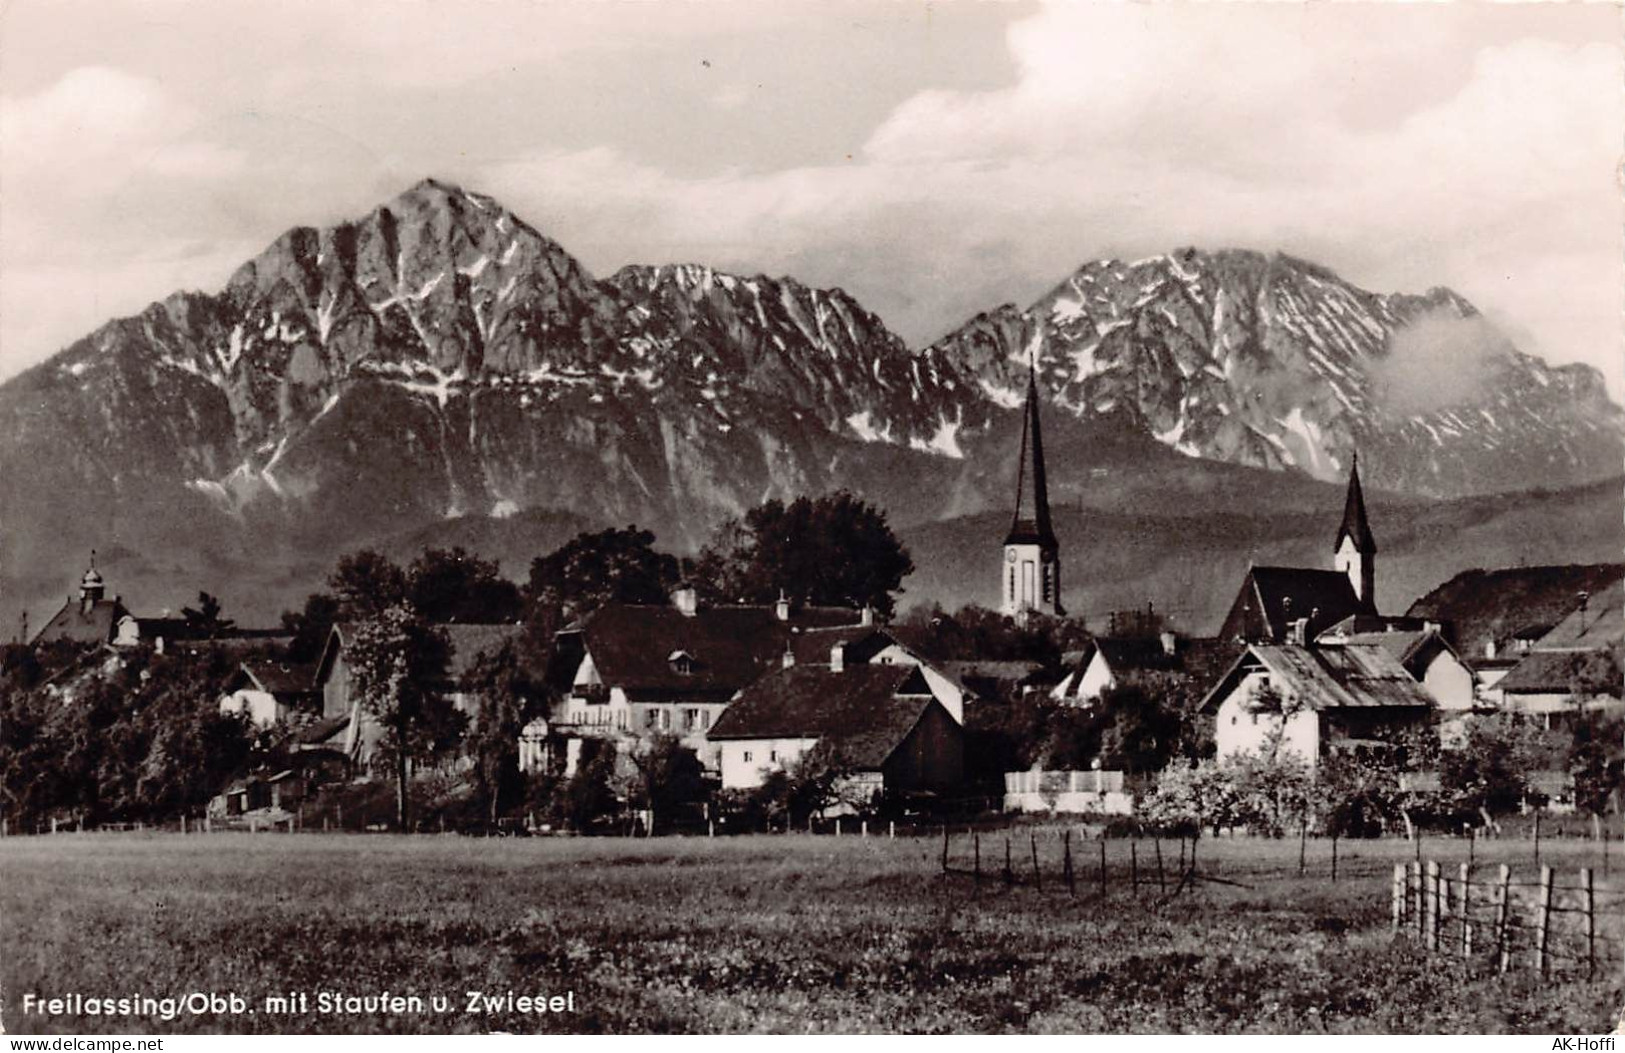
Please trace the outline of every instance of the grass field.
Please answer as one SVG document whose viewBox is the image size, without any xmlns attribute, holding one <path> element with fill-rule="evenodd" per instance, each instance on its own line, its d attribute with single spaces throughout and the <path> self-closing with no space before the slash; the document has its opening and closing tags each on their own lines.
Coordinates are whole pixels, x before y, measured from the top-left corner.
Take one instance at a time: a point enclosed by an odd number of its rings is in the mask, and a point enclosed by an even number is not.
<svg viewBox="0 0 1625 1053">
<path fill-rule="evenodd" d="M 1027 828 L 1017 831 L 1013 864 L 1027 884 L 1002 885 L 1003 834 L 982 837 L 983 882 L 939 873 L 940 840 L 781 835 L 715 839 L 474 840 L 452 836 L 90 834 L 0 840 L 0 989 L 8 1032 L 337 1031 L 878 1031 L 1595 1032 L 1611 1030 L 1621 1008 L 1620 966 L 1609 965 L 1603 978 L 1542 978 L 1524 967 L 1505 976 L 1423 953 L 1388 932 L 1391 864 L 1410 855 L 1405 842 L 1341 844 L 1338 883 L 1329 881 L 1326 842 L 1311 844 L 1310 876 L 1297 878 L 1298 843 L 1204 839 L 1200 851 L 1202 872 L 1241 884 L 1204 883 L 1159 904 L 1152 843 L 1140 842 L 1141 896 L 1130 891 L 1127 842 L 1109 842 L 1109 893 L 1097 894 L 1098 842 L 1078 843 L 1076 899 L 1060 881 L 1060 844 L 1054 830 L 1039 830 L 1045 887 L 1032 888 Z M 249 1012 L 175 1018 L 22 1015 L 22 996 L 181 996 L 193 991 L 240 996 Z M 372 996 L 383 991 L 423 998 L 425 1013 L 317 1013 L 319 991 Z M 505 993 L 573 996 L 574 1011 L 466 1013 L 466 992 Z M 1602 864 L 1593 845 L 1548 842 L 1543 861 L 1565 868 Z M 1478 862 L 1531 864 L 1528 841 L 1479 845 Z M 267 1014 L 266 996 L 307 991 L 306 1013 Z M 1442 840 L 1425 846 L 1434 859 L 1465 858 L 1465 843 Z M 970 867 L 969 840 L 952 844 L 953 867 Z M 1164 843 L 1170 885 L 1177 848 Z"/>
</svg>

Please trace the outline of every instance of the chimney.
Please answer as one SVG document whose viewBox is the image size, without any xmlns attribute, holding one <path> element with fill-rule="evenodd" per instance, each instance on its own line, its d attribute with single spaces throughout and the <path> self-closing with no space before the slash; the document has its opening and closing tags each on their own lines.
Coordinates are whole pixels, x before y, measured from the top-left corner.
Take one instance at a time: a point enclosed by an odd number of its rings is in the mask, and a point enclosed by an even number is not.
<svg viewBox="0 0 1625 1053">
<path fill-rule="evenodd" d="M 782 622 L 788 622 L 790 615 L 790 604 L 785 592 L 781 589 L 775 605 L 775 614 L 778 620 Z"/>
<path fill-rule="evenodd" d="M 693 617 L 697 611 L 697 591 L 691 586 L 685 585 L 675 590 L 672 594 L 672 603 L 685 617 Z"/>
<path fill-rule="evenodd" d="M 1176 653 L 1176 647 L 1177 643 L 1176 634 L 1170 630 L 1163 630 L 1160 634 L 1161 643 L 1164 654 L 1169 657 L 1174 657 Z"/>
<path fill-rule="evenodd" d="M 871 605 L 866 604 L 861 608 L 860 620 L 860 624 L 865 627 L 869 627 L 874 625 L 874 610 Z"/>
<path fill-rule="evenodd" d="M 833 673 L 840 673 L 844 671 L 844 661 L 845 643 L 837 643 L 831 647 L 830 658 L 830 668 Z"/>
<path fill-rule="evenodd" d="M 1484 645 L 1484 657 L 1487 659 L 1493 659 L 1497 657 L 1497 647 L 1495 641 L 1492 639 L 1486 641 Z"/>
</svg>

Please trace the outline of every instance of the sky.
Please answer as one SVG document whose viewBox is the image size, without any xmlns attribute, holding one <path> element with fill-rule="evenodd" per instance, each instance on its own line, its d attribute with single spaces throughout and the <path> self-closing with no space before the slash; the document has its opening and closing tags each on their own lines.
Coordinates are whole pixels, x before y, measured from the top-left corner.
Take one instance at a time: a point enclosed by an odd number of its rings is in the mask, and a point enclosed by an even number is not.
<svg viewBox="0 0 1625 1053">
<path fill-rule="evenodd" d="M 1603 370 L 1615 399 L 1625 398 L 1625 211 L 1621 191 L 1625 66 L 1619 3 L 928 3 L 899 0 L 584 2 L 372 0 L 211 3 L 194 0 L 9 0 L 0 6 L 0 380 L 42 360 L 99 325 L 182 288 L 212 291 L 286 228 L 355 218 L 427 175 L 493 195 L 603 276 L 628 263 L 694 262 L 845 288 L 917 347 L 1003 301 L 1027 305 L 1090 258 L 1149 256 L 1188 245 L 1279 250 L 1320 262 L 1375 292 L 1454 287 L 1522 350 Z"/>
</svg>

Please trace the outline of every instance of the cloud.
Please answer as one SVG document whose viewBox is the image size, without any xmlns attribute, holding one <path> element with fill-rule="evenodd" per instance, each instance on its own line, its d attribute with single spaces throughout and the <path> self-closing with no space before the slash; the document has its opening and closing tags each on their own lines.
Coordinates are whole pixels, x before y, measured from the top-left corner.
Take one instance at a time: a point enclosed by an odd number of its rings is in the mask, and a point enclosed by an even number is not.
<svg viewBox="0 0 1625 1053">
<path fill-rule="evenodd" d="M 1478 399 L 1494 382 L 1504 365 L 1512 359 L 1516 351 L 1507 336 L 1484 316 L 1462 317 L 1445 308 L 1421 316 L 1392 335 L 1384 356 L 1370 363 L 1374 393 L 1389 413 L 1400 418 L 1442 410 Z"/>
<path fill-rule="evenodd" d="M 240 15 L 191 5 L 183 35 L 123 51 L 103 39 L 80 69 L 34 69 L 27 89 L 0 96 L 0 265 L 11 288 L 96 284 L 119 311 L 167 294 L 173 272 L 206 286 L 225 277 L 181 261 L 182 245 L 264 245 L 289 224 L 334 222 L 431 173 L 492 192 L 602 274 L 626 263 L 690 260 L 844 286 L 917 346 L 1001 301 L 1031 302 L 1087 258 L 1157 253 L 1183 244 L 1279 249 L 1319 261 L 1378 292 L 1449 285 L 1514 328 L 1522 349 L 1603 368 L 1616 398 L 1625 393 L 1625 363 L 1619 355 L 1625 216 L 1617 181 L 1625 106 L 1616 13 L 1575 5 L 1053 4 L 990 17 L 982 4 L 937 9 L 934 18 L 834 33 L 828 6 L 723 5 L 638 6 L 488 4 L 476 10 L 366 3 L 337 19 L 328 6 L 291 0 L 256 33 L 244 33 Z M 107 317 L 23 303 L 0 286 L 0 377 Z M 848 107 L 799 89 L 817 76 L 873 109 L 849 122 Z M 98 33 L 105 5 L 81 10 L 73 39 Z M 150 32 L 140 6 L 122 35 Z"/>
</svg>

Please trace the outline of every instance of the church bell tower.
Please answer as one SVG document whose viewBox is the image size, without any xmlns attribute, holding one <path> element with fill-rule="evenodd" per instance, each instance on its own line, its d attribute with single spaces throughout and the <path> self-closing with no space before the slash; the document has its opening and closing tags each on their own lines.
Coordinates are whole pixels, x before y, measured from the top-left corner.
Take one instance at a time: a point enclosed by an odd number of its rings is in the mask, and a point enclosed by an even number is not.
<svg viewBox="0 0 1625 1053">
<path fill-rule="evenodd" d="M 1349 479 L 1344 516 L 1334 542 L 1334 567 L 1348 576 L 1356 596 L 1365 610 L 1375 612 L 1374 578 L 1376 545 L 1368 523 L 1358 471 L 1358 453 L 1354 456 Z"/>
<path fill-rule="evenodd" d="M 1011 528 L 1003 544 L 1001 572 L 1001 612 L 1023 621 L 1033 612 L 1056 617 L 1065 614 L 1061 601 L 1061 571 L 1057 541 L 1051 524 L 1039 416 L 1039 399 L 1035 365 L 1030 364 L 1025 406 L 1015 509 Z"/>
</svg>

